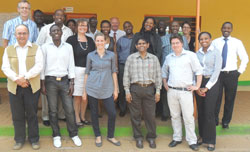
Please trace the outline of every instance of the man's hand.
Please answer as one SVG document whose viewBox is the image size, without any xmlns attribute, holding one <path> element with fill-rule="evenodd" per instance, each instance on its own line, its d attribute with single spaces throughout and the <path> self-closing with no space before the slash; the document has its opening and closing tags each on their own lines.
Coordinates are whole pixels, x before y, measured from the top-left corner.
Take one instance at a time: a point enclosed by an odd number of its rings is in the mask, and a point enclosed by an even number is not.
<svg viewBox="0 0 250 152">
<path fill-rule="evenodd" d="M 131 103 L 132 99 L 132 97 L 130 93 L 128 94 L 126 94 L 126 99 L 128 103 Z"/>
<path fill-rule="evenodd" d="M 41 90 L 42 94 L 46 95 L 47 94 L 46 91 L 45 84 L 45 80 L 41 80 Z"/>
<path fill-rule="evenodd" d="M 21 86 L 23 88 L 27 88 L 29 86 L 29 82 L 23 77 L 19 77 L 15 82 L 17 83 L 17 85 Z"/>
<path fill-rule="evenodd" d="M 116 101 L 118 97 L 118 93 L 117 89 L 115 89 L 113 94 L 114 100 L 115 101 Z"/>
<path fill-rule="evenodd" d="M 156 103 L 160 101 L 160 94 L 156 93 L 155 96 L 155 101 Z"/>
<path fill-rule="evenodd" d="M 198 90 L 200 88 L 196 86 L 189 86 L 188 85 L 187 90 L 192 91 Z"/>
<path fill-rule="evenodd" d="M 71 96 L 72 96 L 72 95 L 74 91 L 74 81 L 72 84 L 71 80 L 69 84 L 69 88 L 68 95 Z"/>
</svg>

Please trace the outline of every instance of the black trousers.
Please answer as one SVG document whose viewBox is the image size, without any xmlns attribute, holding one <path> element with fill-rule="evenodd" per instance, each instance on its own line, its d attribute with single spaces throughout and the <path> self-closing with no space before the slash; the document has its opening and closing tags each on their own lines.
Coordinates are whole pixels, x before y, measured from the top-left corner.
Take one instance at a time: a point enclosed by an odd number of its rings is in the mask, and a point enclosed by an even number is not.
<svg viewBox="0 0 250 152">
<path fill-rule="evenodd" d="M 16 95 L 9 92 L 10 105 L 12 116 L 13 123 L 15 131 L 15 135 L 14 140 L 18 143 L 24 143 L 26 138 L 26 121 L 27 119 L 28 129 L 28 139 L 30 143 L 34 143 L 39 141 L 39 131 L 37 113 L 38 105 L 38 101 L 40 94 L 40 90 L 33 94 L 30 86 L 26 88 L 21 88 L 23 87 L 18 86 L 16 91 Z"/>
<path fill-rule="evenodd" d="M 202 139 L 203 143 L 210 144 L 216 144 L 216 129 L 215 116 L 214 112 L 216 107 L 216 101 L 218 97 L 219 91 L 219 82 L 217 81 L 215 85 L 209 90 L 206 92 L 206 96 L 204 97 L 202 97 L 195 93 L 196 98 L 197 102 L 198 114 L 198 120 L 199 134 Z M 204 88 L 207 83 L 209 80 L 209 78 L 204 78 L 203 76 L 202 81 L 201 88 Z"/>
<path fill-rule="evenodd" d="M 142 139 L 143 137 L 141 130 L 141 116 L 143 113 L 143 116 L 147 130 L 147 134 L 146 138 L 149 139 L 155 139 L 156 137 L 156 131 L 155 112 L 156 105 L 155 100 L 155 90 L 154 85 L 153 85 L 146 87 L 142 87 L 138 85 L 134 84 L 132 84 L 130 88 L 130 90 L 132 98 L 132 102 L 128 105 L 130 112 L 131 120 L 134 136 L 135 139 Z"/>
<path fill-rule="evenodd" d="M 115 105 L 114 100 L 112 95 L 111 97 L 104 99 L 102 99 L 102 101 L 108 114 L 108 138 L 113 138 L 114 136 L 115 127 L 116 113 Z M 90 107 L 91 113 L 91 117 L 92 125 L 95 135 L 95 137 L 101 136 L 100 128 L 99 128 L 98 111 L 98 99 L 88 95 L 88 102 Z"/>
<path fill-rule="evenodd" d="M 217 99 L 215 115 L 215 118 L 218 122 L 219 118 L 219 115 L 221 104 L 223 92 L 224 89 L 225 97 L 224 112 L 222 120 L 223 125 L 224 124 L 229 124 L 232 118 L 233 111 L 236 94 L 237 90 L 238 82 L 238 78 L 240 74 L 237 70 L 233 71 L 228 72 L 230 73 L 225 72 L 221 72 L 219 78 L 219 84 L 220 82 L 219 89 L 219 94 Z"/>
<path fill-rule="evenodd" d="M 118 67 L 119 71 L 118 76 L 119 90 L 119 94 L 118 98 L 120 111 L 122 112 L 126 112 L 127 106 L 126 100 L 124 87 L 123 84 L 123 80 L 124 70 L 125 64 L 119 64 Z"/>
</svg>

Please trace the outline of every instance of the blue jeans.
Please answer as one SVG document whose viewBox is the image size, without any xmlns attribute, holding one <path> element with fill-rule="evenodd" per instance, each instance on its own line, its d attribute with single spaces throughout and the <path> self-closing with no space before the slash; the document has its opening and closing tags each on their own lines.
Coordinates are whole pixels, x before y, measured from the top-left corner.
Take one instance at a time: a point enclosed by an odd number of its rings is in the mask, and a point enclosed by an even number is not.
<svg viewBox="0 0 250 152">
<path fill-rule="evenodd" d="M 115 127 L 116 113 L 115 105 L 114 100 L 112 95 L 111 97 L 110 97 L 106 99 L 102 99 L 105 107 L 108 114 L 108 138 L 113 138 L 114 136 Z M 91 116 L 92 126 L 96 137 L 101 136 L 99 125 L 98 114 L 98 99 L 97 99 L 93 97 L 88 95 L 88 100 L 90 107 L 91 112 Z"/>
<path fill-rule="evenodd" d="M 47 98 L 49 110 L 49 118 L 50 122 L 53 132 L 53 137 L 58 136 L 60 136 L 60 129 L 58 123 L 58 108 L 57 104 L 58 100 L 57 99 L 58 95 L 61 97 L 62 101 L 63 108 L 65 112 L 67 128 L 70 137 L 73 137 L 77 135 L 78 131 L 75 121 L 75 114 L 73 106 L 73 102 L 72 97 L 68 95 L 69 87 L 69 82 L 67 77 L 58 82 L 55 78 L 56 77 L 47 77 L 46 75 L 45 82 L 45 86 L 47 94 Z"/>
</svg>

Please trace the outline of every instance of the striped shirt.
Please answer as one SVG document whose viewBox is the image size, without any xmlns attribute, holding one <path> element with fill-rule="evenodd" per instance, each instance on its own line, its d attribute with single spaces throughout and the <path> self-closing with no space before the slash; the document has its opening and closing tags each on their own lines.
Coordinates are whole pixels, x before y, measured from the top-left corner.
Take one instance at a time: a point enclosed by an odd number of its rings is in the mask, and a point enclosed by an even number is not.
<svg viewBox="0 0 250 152">
<path fill-rule="evenodd" d="M 37 26 L 35 22 L 29 19 L 26 21 L 22 21 L 21 17 L 19 16 L 17 17 L 12 19 L 5 22 L 3 30 L 2 38 L 8 40 L 8 46 L 10 45 L 14 45 L 16 43 L 15 30 L 16 26 L 22 24 L 24 24 L 28 26 L 29 32 L 29 41 L 33 43 L 34 42 L 36 41 L 38 34 L 37 30 Z"/>
<path fill-rule="evenodd" d="M 153 83 L 155 84 L 156 92 L 156 93 L 160 94 L 160 90 L 162 85 L 161 70 L 160 64 L 158 59 L 155 55 L 148 53 L 146 55 L 144 59 L 141 57 L 139 52 L 138 52 L 131 54 L 127 59 L 127 60 L 125 64 L 124 74 L 123 81 L 124 88 L 126 92 L 126 94 L 129 94 L 130 93 L 129 88 L 130 90 L 130 84 L 137 83 L 148 84 Z"/>
</svg>

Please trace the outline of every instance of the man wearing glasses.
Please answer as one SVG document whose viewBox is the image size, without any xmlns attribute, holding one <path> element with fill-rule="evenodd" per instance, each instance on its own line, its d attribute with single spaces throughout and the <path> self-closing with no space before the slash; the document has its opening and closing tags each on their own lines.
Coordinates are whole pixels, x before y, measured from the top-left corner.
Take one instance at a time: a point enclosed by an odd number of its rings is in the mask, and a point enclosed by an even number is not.
<svg viewBox="0 0 250 152">
<path fill-rule="evenodd" d="M 31 6 L 29 2 L 25 0 L 21 0 L 18 4 L 17 9 L 19 16 L 10 20 L 7 21 L 4 25 L 2 37 L 3 39 L 3 47 L 6 48 L 7 46 L 15 44 L 17 40 L 16 41 L 15 33 L 15 29 L 17 25 L 23 24 L 27 26 L 29 31 L 29 36 L 28 40 L 31 42 L 35 42 L 37 38 L 38 35 L 36 23 L 30 19 L 29 20 L 30 8 Z"/>
</svg>

